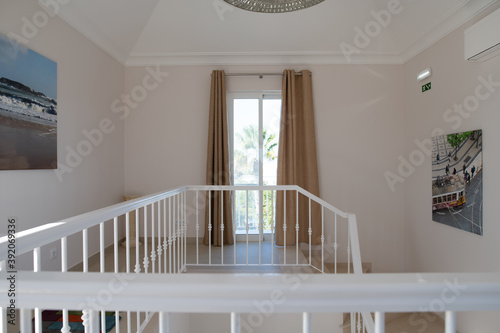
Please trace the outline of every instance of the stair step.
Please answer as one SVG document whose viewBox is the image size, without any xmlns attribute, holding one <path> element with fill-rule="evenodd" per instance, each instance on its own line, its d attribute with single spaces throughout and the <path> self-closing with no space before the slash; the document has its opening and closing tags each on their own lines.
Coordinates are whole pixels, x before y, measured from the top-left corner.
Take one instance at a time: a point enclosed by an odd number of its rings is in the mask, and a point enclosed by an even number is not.
<svg viewBox="0 0 500 333">
<path fill-rule="evenodd" d="M 397 318 L 390 321 L 386 321 L 386 333 L 399 333 L 403 332 L 410 333 L 440 333 L 444 332 L 445 328 L 445 324 L 443 319 L 436 314 L 432 313 L 404 313 L 403 315 Z"/>
<path fill-rule="evenodd" d="M 348 266 L 348 264 L 344 262 L 339 262 L 341 263 L 337 263 L 337 273 L 340 274 L 348 274 L 348 270 L 351 274 L 353 271 L 353 266 L 351 262 L 349 266 Z M 362 265 L 362 269 L 364 274 L 369 273 L 371 273 L 371 263 L 367 262 L 363 262 Z M 334 263 L 325 263 L 325 268 L 329 270 L 327 271 L 330 273 L 335 273 L 335 267 Z"/>
</svg>

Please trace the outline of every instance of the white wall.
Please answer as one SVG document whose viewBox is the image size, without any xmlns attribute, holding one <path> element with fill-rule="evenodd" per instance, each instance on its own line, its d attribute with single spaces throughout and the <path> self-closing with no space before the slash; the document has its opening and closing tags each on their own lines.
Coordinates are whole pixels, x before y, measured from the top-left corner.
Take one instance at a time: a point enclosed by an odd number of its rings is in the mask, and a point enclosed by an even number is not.
<svg viewBox="0 0 500 333">
<path fill-rule="evenodd" d="M 498 154 L 500 114 L 498 108 L 500 104 L 500 56 L 485 62 L 464 62 L 464 29 L 484 17 L 485 13 L 450 34 L 440 41 L 404 65 L 406 93 L 405 98 L 405 159 L 417 147 L 412 141 L 431 138 L 433 128 L 440 128 L 449 133 L 478 129 L 483 129 L 484 155 L 483 221 L 484 235 L 480 236 L 437 223 L 432 221 L 431 206 L 431 162 L 428 156 L 422 166 L 416 168 L 415 173 L 406 179 L 402 187 L 400 183 L 396 192 L 405 198 L 405 221 L 406 267 L 408 271 L 427 272 L 487 272 L 500 270 L 500 264 L 498 260 L 500 227 L 497 211 L 500 181 L 500 155 Z M 455 104 L 462 104 L 467 96 L 475 96 L 477 87 L 481 84 L 477 77 L 489 78 L 490 74 L 497 85 L 490 97 L 480 103 L 479 108 L 466 118 L 460 117 L 462 123 L 445 121 L 443 114 Z M 464 332 L 497 332 L 500 321 L 498 314 L 461 314 L 459 316 L 459 331 Z M 432 90 L 421 94 L 421 84 L 416 81 L 417 74 L 428 66 L 432 67 Z M 488 12 L 500 7 L 497 3 Z M 486 91 L 482 87 L 480 91 L 483 95 Z"/>
<path fill-rule="evenodd" d="M 86 139 L 81 130 L 97 129 L 102 119 L 109 118 L 115 127 L 114 132 L 104 135 L 102 142 L 97 146 L 93 146 L 91 153 L 69 172 L 62 174 L 62 182 L 53 170 L 19 171 L 0 171 L 0 232 L 5 233 L 8 217 L 14 216 L 18 218 L 17 230 L 19 231 L 79 214 L 116 203 L 122 199 L 124 173 L 123 169 L 124 149 L 123 124 L 111 111 L 111 102 L 123 92 L 124 70 L 122 66 L 98 47 L 57 17 L 49 18 L 46 25 L 39 28 L 37 33 L 30 37 L 26 46 L 58 63 L 58 161 L 66 165 L 67 147 L 76 150 L 79 143 Z M 23 17 L 33 23 L 33 16 L 43 17 L 43 11 L 36 1 L 21 0 L 23 1 L 3 1 L 0 5 L 0 32 L 6 35 L 12 32 L 22 37 Z M 60 257 L 56 260 L 48 261 L 49 247 L 43 247 L 42 252 L 42 270 L 48 270 L 59 267 Z M 77 251 L 69 251 L 69 265 L 82 259 L 76 257 Z M 78 246 L 82 235 L 70 239 L 69 246 Z M 90 244 L 98 244 L 94 233 L 90 233 Z"/>
<path fill-rule="evenodd" d="M 296 66 L 295 70 L 308 69 L 312 70 L 316 120 L 321 196 L 327 201 L 343 210 L 357 214 L 359 225 L 363 260 L 373 263 L 374 271 L 393 272 L 403 270 L 403 196 L 391 192 L 382 173 L 394 165 L 398 155 L 403 153 L 403 95 L 402 66 L 382 66 Z M 127 68 L 125 76 L 125 93 L 130 94 L 135 91 L 137 104 L 125 121 L 125 188 L 128 193 L 147 194 L 186 184 L 205 184 L 210 76 L 212 69 L 224 69 L 227 73 L 244 72 L 282 72 L 284 68 L 273 66 L 229 66 L 225 67 L 191 66 L 187 67 L 161 67 L 160 71 L 168 74 L 160 84 L 143 98 L 139 93 L 148 72 L 144 67 Z M 255 77 L 227 77 L 227 90 L 281 90 L 281 77 L 269 76 L 262 79 Z"/>
</svg>

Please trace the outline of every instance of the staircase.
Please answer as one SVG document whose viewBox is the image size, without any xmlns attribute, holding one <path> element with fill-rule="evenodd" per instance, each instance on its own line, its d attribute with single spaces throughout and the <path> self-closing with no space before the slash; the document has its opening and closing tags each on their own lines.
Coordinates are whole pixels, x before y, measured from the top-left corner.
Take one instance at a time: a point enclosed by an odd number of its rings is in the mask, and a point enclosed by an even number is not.
<svg viewBox="0 0 500 333">
<path fill-rule="evenodd" d="M 432 313 L 423 313 L 416 312 L 412 313 L 385 313 L 385 333 L 441 333 L 445 332 L 445 322 L 438 314 Z M 343 333 L 351 333 L 350 314 L 344 314 Z"/>
<path fill-rule="evenodd" d="M 442 317 L 435 313 L 425 313 L 414 312 L 412 313 L 385 313 L 385 333 L 441 333 L 445 331 L 445 323 Z M 344 262 L 337 263 L 335 268 L 334 262 L 326 262 L 324 265 L 325 273 L 347 274 L 348 272 L 353 273 L 352 263 L 348 264 Z M 344 313 L 341 328 L 343 328 L 343 333 L 351 333 L 351 322 L 350 313 Z M 321 250 L 313 250 L 311 252 L 311 261 L 314 266 L 321 267 Z M 371 263 L 367 262 L 362 262 L 363 274 L 372 273 Z M 309 258 L 309 248 L 301 248 L 302 252 L 305 258 Z M 358 331 L 357 326 L 355 331 Z"/>
</svg>

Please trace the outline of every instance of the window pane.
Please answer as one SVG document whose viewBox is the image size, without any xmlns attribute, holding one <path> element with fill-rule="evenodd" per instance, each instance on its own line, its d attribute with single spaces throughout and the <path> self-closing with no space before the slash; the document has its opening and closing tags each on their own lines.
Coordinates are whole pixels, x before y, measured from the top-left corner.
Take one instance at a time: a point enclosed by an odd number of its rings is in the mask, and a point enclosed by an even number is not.
<svg viewBox="0 0 500 333">
<path fill-rule="evenodd" d="M 259 185 L 259 99 L 235 99 L 233 107 L 234 117 L 234 165 L 234 185 Z"/>
<path fill-rule="evenodd" d="M 280 126 L 281 108 L 281 99 L 264 99 L 263 102 L 263 179 L 263 185 L 277 185 L 277 171 L 278 151 Z M 271 226 L 275 221 L 275 203 L 276 197 L 274 191 L 263 191 L 263 230 L 268 233 L 271 232 Z"/>
<path fill-rule="evenodd" d="M 233 167 L 234 185 L 277 185 L 277 163 L 281 108 L 281 97 L 276 94 L 272 96 L 262 95 L 258 98 L 233 98 Z M 271 232 L 271 226 L 275 221 L 275 207 L 276 193 L 271 191 L 248 191 L 248 208 L 247 203 L 246 191 L 236 191 L 234 203 L 234 215 L 237 234 L 246 233 L 247 217 L 247 207 L 248 209 L 248 230 L 251 235 L 259 232 L 259 224 L 262 223 L 264 232 Z M 259 113 L 260 101 L 262 101 L 262 128 L 260 128 Z M 259 173 L 260 162 L 262 162 L 262 174 Z"/>
<path fill-rule="evenodd" d="M 276 185 L 277 173 L 277 165 L 278 149 L 281 111 L 281 99 L 264 99 L 263 102 L 263 185 Z"/>
</svg>

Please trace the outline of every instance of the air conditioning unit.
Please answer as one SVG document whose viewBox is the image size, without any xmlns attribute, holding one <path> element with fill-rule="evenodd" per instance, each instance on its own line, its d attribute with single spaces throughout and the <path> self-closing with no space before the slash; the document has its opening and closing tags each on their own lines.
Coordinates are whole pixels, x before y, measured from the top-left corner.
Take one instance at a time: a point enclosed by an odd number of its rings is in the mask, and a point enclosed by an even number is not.
<svg viewBox="0 0 500 333">
<path fill-rule="evenodd" d="M 484 61 L 492 58 L 500 54 L 500 8 L 465 30 L 464 36 L 465 40 L 464 46 L 465 50 L 465 60 L 472 61 Z"/>
</svg>

